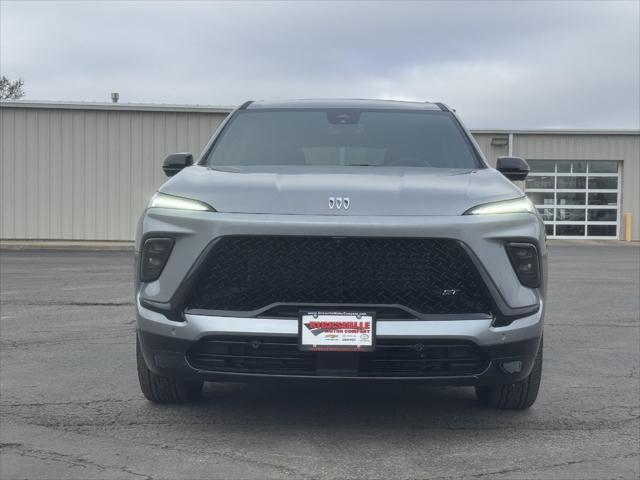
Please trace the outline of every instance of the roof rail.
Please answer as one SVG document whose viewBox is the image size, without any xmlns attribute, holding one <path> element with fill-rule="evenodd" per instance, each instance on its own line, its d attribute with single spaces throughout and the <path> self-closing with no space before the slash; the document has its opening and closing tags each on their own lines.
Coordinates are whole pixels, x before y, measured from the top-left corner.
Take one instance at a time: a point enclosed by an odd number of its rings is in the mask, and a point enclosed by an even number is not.
<svg viewBox="0 0 640 480">
<path fill-rule="evenodd" d="M 435 106 L 436 104 L 442 111 L 449 112 L 456 112 L 456 110 L 451 108 L 447 105 L 441 102 L 435 102 Z"/>
</svg>

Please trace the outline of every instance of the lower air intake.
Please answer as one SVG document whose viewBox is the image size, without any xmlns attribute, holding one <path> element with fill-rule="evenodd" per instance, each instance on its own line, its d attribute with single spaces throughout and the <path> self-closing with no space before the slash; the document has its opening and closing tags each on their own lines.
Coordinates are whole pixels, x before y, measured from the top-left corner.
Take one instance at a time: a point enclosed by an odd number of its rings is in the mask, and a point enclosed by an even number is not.
<svg viewBox="0 0 640 480">
<path fill-rule="evenodd" d="M 257 374 L 270 375 L 310 376 L 399 377 L 461 376 L 481 373 L 488 365 L 487 357 L 473 344 L 466 342 L 441 342 L 425 339 L 378 339 L 375 352 L 344 353 L 299 351 L 296 337 L 211 336 L 199 341 L 188 353 L 188 361 L 195 368 L 208 372 Z M 333 365 L 331 370 L 326 369 L 327 364 Z"/>
</svg>

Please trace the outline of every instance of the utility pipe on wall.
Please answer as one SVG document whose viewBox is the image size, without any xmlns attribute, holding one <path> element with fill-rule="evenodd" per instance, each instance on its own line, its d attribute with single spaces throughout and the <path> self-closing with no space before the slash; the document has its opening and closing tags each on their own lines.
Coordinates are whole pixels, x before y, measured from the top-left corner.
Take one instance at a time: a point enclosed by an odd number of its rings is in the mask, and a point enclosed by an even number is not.
<svg viewBox="0 0 640 480">
<path fill-rule="evenodd" d="M 624 237 L 625 241 L 630 242 L 632 238 L 632 213 L 627 211 L 624 215 L 625 234 Z"/>
</svg>

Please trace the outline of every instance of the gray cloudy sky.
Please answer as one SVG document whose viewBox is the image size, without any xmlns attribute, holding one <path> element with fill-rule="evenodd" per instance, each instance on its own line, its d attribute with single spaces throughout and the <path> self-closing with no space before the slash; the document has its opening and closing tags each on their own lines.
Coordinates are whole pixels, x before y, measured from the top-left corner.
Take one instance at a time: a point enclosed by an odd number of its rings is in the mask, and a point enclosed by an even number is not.
<svg viewBox="0 0 640 480">
<path fill-rule="evenodd" d="M 367 2 L 339 3 L 321 2 L 247 3 L 215 2 L 22 2 L 0 1 L 0 66 L 3 75 L 24 78 L 28 100 L 108 100 L 110 91 L 119 91 L 123 102 L 184 103 L 235 105 L 247 99 L 318 97 L 361 97 L 443 101 L 456 108 L 470 127 L 515 127 L 640 128 L 640 2 L 636 0 L 613 2 L 580 1 L 564 2 Z"/>
</svg>

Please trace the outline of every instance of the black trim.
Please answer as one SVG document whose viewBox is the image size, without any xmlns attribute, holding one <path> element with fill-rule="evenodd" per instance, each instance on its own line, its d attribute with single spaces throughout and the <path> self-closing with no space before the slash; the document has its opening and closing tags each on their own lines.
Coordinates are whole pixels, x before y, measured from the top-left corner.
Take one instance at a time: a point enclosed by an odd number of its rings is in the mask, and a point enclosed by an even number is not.
<svg viewBox="0 0 640 480">
<path fill-rule="evenodd" d="M 542 271 L 541 270 L 541 262 L 538 248 L 533 244 L 529 242 L 506 242 L 505 248 L 512 267 L 521 284 L 529 288 L 535 289 L 540 287 Z M 514 255 L 510 247 L 521 248 L 531 248 L 534 250 L 535 258 L 537 265 L 537 278 L 535 283 L 527 283 L 520 275 L 517 268 L 517 261 L 514 257 Z"/>
<path fill-rule="evenodd" d="M 175 243 L 175 238 L 171 236 L 170 237 L 153 235 L 146 238 L 141 247 L 140 254 L 138 278 L 143 282 L 151 282 L 157 280 L 164 270 L 173 250 Z M 151 275 L 145 275 L 144 268 L 145 261 L 148 254 L 148 247 L 153 241 L 164 242 L 168 242 L 169 244 L 167 252 L 163 263 L 160 268 Z"/>
<path fill-rule="evenodd" d="M 419 383 L 432 386 L 469 386 L 513 383 L 510 379 L 492 381 L 488 380 L 493 377 L 499 378 L 504 373 L 497 368 L 490 365 L 485 372 L 479 375 L 467 376 L 435 377 L 385 377 L 363 376 L 338 376 L 324 375 L 320 376 L 300 375 L 265 374 L 222 372 L 211 372 L 197 371 L 197 376 L 206 381 L 221 382 L 264 383 L 302 381 L 307 382 L 311 380 L 325 382 L 359 382 L 391 383 L 406 382 Z"/>
<path fill-rule="evenodd" d="M 440 109 L 442 111 L 446 112 L 450 112 L 450 110 L 444 103 L 440 102 L 435 102 L 435 106 L 436 104 Z"/>
<path fill-rule="evenodd" d="M 142 251 L 141 247 L 134 255 L 134 292 L 138 292 L 140 288 L 141 283 L 149 283 L 142 281 L 140 273 L 141 269 Z M 143 234 L 140 240 L 139 245 L 142 247 L 148 239 L 153 238 L 171 238 L 175 240 L 178 236 L 177 236 L 175 232 L 154 231 Z"/>
<path fill-rule="evenodd" d="M 154 373 L 169 377 L 185 379 L 189 378 L 213 381 L 238 381 L 242 382 L 261 381 L 293 381 L 302 380 L 337 381 L 418 382 L 433 385 L 452 386 L 495 385 L 512 383 L 523 380 L 530 372 L 536 357 L 541 337 L 536 337 L 522 341 L 485 346 L 474 345 L 488 357 L 489 362 L 484 371 L 468 375 L 436 376 L 424 376 L 416 377 L 408 376 L 386 377 L 372 376 L 324 375 L 305 375 L 223 372 L 199 370 L 192 367 L 187 360 L 187 353 L 197 342 L 171 337 L 167 337 L 139 330 L 137 331 L 141 347 L 147 365 Z M 522 371 L 510 374 L 501 368 L 502 362 L 522 361 Z M 454 343 L 460 340 L 450 339 Z M 446 342 L 448 338 L 441 341 Z"/>
</svg>

